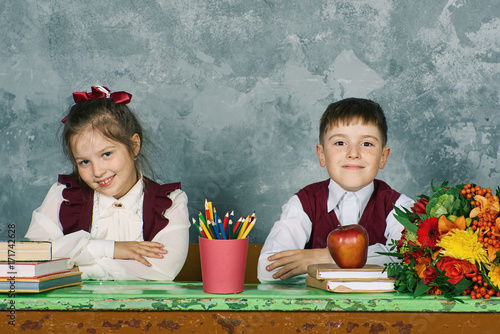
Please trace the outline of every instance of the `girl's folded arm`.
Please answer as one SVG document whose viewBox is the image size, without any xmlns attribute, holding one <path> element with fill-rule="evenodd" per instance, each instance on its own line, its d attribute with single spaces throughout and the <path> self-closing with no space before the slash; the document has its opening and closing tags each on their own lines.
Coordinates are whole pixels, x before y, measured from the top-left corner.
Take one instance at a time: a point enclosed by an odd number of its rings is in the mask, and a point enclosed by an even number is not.
<svg viewBox="0 0 500 334">
<path fill-rule="evenodd" d="M 168 225 L 155 236 L 152 241 L 161 243 L 167 251 L 161 259 L 146 257 L 146 260 L 153 265 L 149 267 L 135 260 L 126 260 L 107 258 L 101 258 L 94 265 L 79 267 L 89 278 L 100 277 L 104 275 L 106 279 L 125 280 L 143 279 L 150 280 L 173 280 L 183 267 L 186 258 L 189 245 L 189 220 L 187 206 L 187 196 L 182 190 L 176 190 L 169 195 L 173 203 L 171 207 L 165 211 L 164 216 L 169 219 Z"/>
</svg>

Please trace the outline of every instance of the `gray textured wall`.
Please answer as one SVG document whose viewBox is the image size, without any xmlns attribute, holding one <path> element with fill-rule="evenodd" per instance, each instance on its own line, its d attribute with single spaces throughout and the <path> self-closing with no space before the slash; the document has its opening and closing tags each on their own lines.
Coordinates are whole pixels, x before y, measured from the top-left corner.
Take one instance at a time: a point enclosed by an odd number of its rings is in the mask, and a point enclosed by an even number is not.
<svg viewBox="0 0 500 334">
<path fill-rule="evenodd" d="M 500 7 L 497 0 L 455 0 L 398 1 L 380 0 L 344 1 L 313 1 L 291 0 L 274 1 L 140 0 L 77 1 L 71 0 L 1 0 L 0 5 L 0 232 L 5 232 L 7 223 L 15 224 L 18 237 L 24 235 L 33 212 L 59 174 L 71 170 L 61 152 L 59 140 L 62 119 L 71 103 L 72 91 L 89 91 L 91 85 L 102 84 L 114 90 L 126 90 L 133 94 L 131 106 L 140 117 L 157 149 L 149 152 L 161 182 L 181 181 L 190 199 L 190 213 L 193 217 L 202 208 L 205 197 L 213 201 L 219 212 L 234 209 L 239 216 L 256 211 L 259 219 L 250 242 L 262 242 L 287 199 L 304 185 L 327 178 L 326 170 L 319 167 L 315 150 L 319 117 L 329 103 L 349 96 L 366 97 L 376 100 L 384 107 L 389 124 L 389 144 L 392 149 L 388 165 L 378 176 L 411 197 L 428 190 L 431 178 L 438 184 L 445 178 L 452 183 L 467 181 L 495 187 L 500 184 L 498 117 L 500 98 Z"/>
</svg>

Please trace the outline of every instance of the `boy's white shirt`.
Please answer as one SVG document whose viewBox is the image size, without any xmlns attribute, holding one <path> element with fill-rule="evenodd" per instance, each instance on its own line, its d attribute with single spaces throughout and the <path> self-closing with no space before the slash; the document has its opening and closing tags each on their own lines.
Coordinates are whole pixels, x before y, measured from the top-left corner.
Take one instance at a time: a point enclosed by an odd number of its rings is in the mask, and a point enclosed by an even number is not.
<svg viewBox="0 0 500 334">
<path fill-rule="evenodd" d="M 174 191 L 168 196 L 172 201 L 172 206 L 163 213 L 169 221 L 168 225 L 159 232 L 152 240 L 162 243 L 167 251 L 163 259 L 146 258 L 153 266 L 148 267 L 135 260 L 113 259 L 115 241 L 143 241 L 142 218 L 142 208 L 144 183 L 142 177 L 128 193 L 119 200 L 94 192 L 93 220 L 90 233 L 82 230 L 63 236 L 62 226 L 59 220 L 59 212 L 60 206 L 63 201 L 62 192 L 67 186 L 57 183 L 53 184 L 41 206 L 33 212 L 31 223 L 25 237 L 34 240 L 51 240 L 53 245 L 53 257 L 70 257 L 69 266 L 78 265 L 84 279 L 94 279 L 135 280 L 139 279 L 156 280 L 173 280 L 183 266 L 187 256 L 189 241 L 189 219 L 186 194 L 180 188 Z"/>
<path fill-rule="evenodd" d="M 290 199 L 282 208 L 282 213 L 279 220 L 275 223 L 266 239 L 260 254 L 258 264 L 258 278 L 261 282 L 272 281 L 277 281 L 271 276 L 281 268 L 268 272 L 265 267 L 272 263 L 267 258 L 276 253 L 286 250 L 303 249 L 310 238 L 312 227 L 312 223 L 308 216 L 304 211 L 301 203 L 297 195 L 293 195 Z M 354 223 L 358 223 L 374 189 L 373 181 L 367 186 L 354 193 L 347 192 L 330 178 L 327 206 L 328 213 L 333 209 L 341 225 L 349 224 L 353 222 L 344 222 L 340 211 L 341 201 L 344 195 L 352 195 L 356 196 L 359 202 L 360 211 L 358 214 L 358 220 Z M 377 254 L 376 252 L 389 252 L 388 244 L 393 240 L 399 240 L 403 227 L 393 216 L 395 210 L 392 210 L 386 218 L 386 227 L 384 235 L 387 239 L 386 245 L 378 243 L 368 247 L 368 255 L 367 264 L 382 264 L 394 261 L 392 257 Z M 395 204 L 398 207 L 403 207 L 410 208 L 415 201 L 403 194 L 402 193 Z"/>
</svg>

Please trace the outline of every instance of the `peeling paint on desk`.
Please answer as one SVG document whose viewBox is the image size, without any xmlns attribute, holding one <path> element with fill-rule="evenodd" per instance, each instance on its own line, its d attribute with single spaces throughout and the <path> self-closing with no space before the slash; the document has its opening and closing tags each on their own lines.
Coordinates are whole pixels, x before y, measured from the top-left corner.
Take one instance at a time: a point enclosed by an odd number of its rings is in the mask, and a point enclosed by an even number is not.
<svg viewBox="0 0 500 334">
<path fill-rule="evenodd" d="M 175 310 L 182 311 L 316 311 L 359 312 L 385 312 L 402 311 L 409 312 L 499 312 L 499 302 L 491 299 L 489 303 L 468 301 L 463 303 L 422 300 L 405 299 L 401 300 L 385 299 L 377 302 L 365 300 L 319 300 L 299 299 L 295 300 L 265 299 L 254 299 L 235 301 L 228 301 L 222 298 L 214 298 L 209 300 L 187 299 L 177 300 L 173 299 L 167 300 L 160 300 L 153 298 L 148 300 L 140 299 L 121 299 L 93 300 L 84 301 L 76 300 L 61 302 L 59 300 L 17 301 L 16 306 L 18 310 L 89 310 L 99 311 L 114 310 L 159 311 Z M 5 304 L 1 304 L 0 309 L 6 309 Z"/>
<path fill-rule="evenodd" d="M 279 285 L 273 286 L 246 285 L 243 293 L 222 295 L 204 293 L 201 283 L 157 283 L 110 282 L 102 283 L 102 288 L 94 289 L 96 282 L 86 282 L 81 286 L 64 288 L 37 294 L 16 294 L 15 305 L 17 310 L 74 310 L 107 311 L 117 310 L 132 311 L 290 311 L 373 312 L 473 312 L 496 313 L 500 312 L 500 298 L 494 297 L 488 300 L 472 300 L 467 297 L 461 297 L 463 303 L 447 300 L 441 297 L 425 296 L 414 299 L 411 295 L 394 293 L 376 294 L 339 294 L 326 292 L 318 289 L 306 288 L 304 284 Z M 0 295 L 0 310 L 8 310 L 10 303 L 6 295 Z M 111 293 L 105 294 L 106 287 L 110 287 Z"/>
</svg>

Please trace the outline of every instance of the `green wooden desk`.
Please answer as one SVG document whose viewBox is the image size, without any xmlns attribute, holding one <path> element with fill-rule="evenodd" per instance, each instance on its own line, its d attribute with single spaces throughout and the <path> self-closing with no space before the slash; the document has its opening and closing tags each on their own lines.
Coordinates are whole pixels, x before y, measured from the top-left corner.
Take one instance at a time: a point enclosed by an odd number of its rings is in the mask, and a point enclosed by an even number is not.
<svg viewBox="0 0 500 334">
<path fill-rule="evenodd" d="M 80 286 L 63 288 L 38 294 L 17 294 L 14 299 L 5 294 L 0 294 L 0 333 L 200 333 L 439 333 L 497 333 L 500 322 L 500 298 L 476 301 L 464 296 L 463 303 L 450 301 L 429 295 L 414 300 L 411 296 L 394 293 L 374 294 L 337 294 L 307 287 L 304 283 L 247 285 L 243 293 L 227 295 L 204 294 L 201 283 L 133 282 L 104 282 L 88 281 Z M 10 320 L 15 320 L 15 327 L 9 324 Z"/>
</svg>

